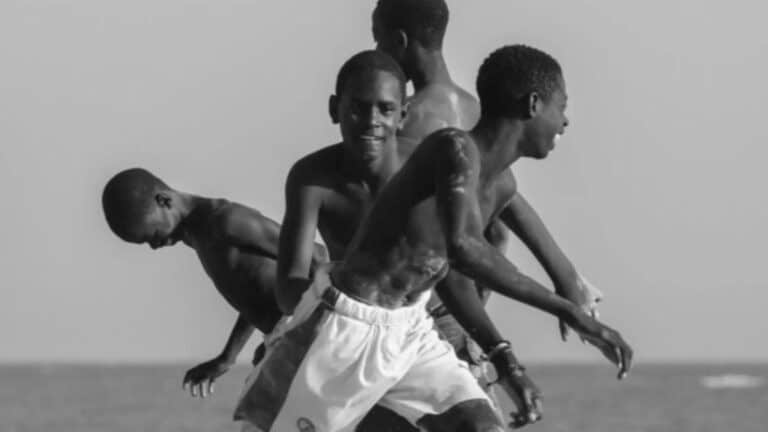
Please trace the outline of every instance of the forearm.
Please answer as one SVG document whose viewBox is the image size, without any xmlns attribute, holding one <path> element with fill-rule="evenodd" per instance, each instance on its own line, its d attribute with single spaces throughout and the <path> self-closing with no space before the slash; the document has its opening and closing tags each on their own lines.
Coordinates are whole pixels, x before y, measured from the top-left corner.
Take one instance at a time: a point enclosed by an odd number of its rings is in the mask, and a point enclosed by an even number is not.
<svg viewBox="0 0 768 432">
<path fill-rule="evenodd" d="M 558 296 L 531 278 L 521 273 L 497 250 L 479 238 L 470 238 L 462 241 L 460 246 L 455 248 L 451 252 L 452 264 L 458 271 L 504 296 L 521 302 L 569 321 L 577 318 L 578 312 L 572 303 Z"/>
<path fill-rule="evenodd" d="M 501 335 L 489 316 L 472 280 L 452 270 L 448 275 L 437 287 L 436 291 L 444 306 L 471 337 L 480 345 L 484 352 L 487 352 L 503 340 Z"/>
<path fill-rule="evenodd" d="M 570 294 L 566 291 L 578 289 L 576 284 L 577 274 L 575 267 L 556 242 L 540 217 L 525 199 L 518 193 L 501 215 L 503 221 L 528 248 L 537 259 L 553 282 L 556 290 L 562 294 Z"/>
<path fill-rule="evenodd" d="M 286 276 L 279 278 L 279 288 L 276 293 L 276 298 L 278 306 L 283 314 L 287 315 L 291 315 L 301 299 L 302 295 L 309 287 L 312 281 L 305 277 Z"/>
<path fill-rule="evenodd" d="M 256 328 L 246 320 L 240 314 L 220 355 L 220 356 L 226 363 L 234 363 L 237 357 Z"/>
</svg>

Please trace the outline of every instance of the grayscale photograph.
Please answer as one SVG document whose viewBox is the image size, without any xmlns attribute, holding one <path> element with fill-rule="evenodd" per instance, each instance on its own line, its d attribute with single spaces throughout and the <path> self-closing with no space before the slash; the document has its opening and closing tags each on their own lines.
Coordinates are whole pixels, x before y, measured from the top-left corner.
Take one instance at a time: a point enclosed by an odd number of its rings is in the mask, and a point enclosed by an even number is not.
<svg viewBox="0 0 768 432">
<path fill-rule="evenodd" d="M 0 239 L 0 432 L 659 432 L 768 432 L 768 277 L 762 274 L 768 241 L 768 129 L 762 116 L 768 96 L 768 5 L 752 0 L 728 2 L 673 1 L 365 0 L 152 0 L 7 0 L 0 3 L 0 191 L 4 197 Z"/>
</svg>

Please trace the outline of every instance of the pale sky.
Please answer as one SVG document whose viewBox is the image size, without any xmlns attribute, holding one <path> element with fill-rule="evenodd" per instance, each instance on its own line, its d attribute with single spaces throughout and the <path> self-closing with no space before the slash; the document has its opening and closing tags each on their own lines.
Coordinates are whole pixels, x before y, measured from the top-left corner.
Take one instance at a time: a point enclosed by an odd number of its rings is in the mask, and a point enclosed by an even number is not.
<svg viewBox="0 0 768 432">
<path fill-rule="evenodd" d="M 133 166 L 145 166 L 179 190 L 241 201 L 278 220 L 282 219 L 284 178 L 290 165 L 301 155 L 337 141 L 340 133 L 328 119 L 326 107 L 339 65 L 355 52 L 372 47 L 369 16 L 375 0 L 273 1 L 67 1 L 0 2 L 0 192 L 3 198 L 0 251 L 0 361 L 199 361 L 219 353 L 236 315 L 215 292 L 191 250 L 182 246 L 155 252 L 119 241 L 107 228 L 100 206 L 101 187 L 114 172 Z M 766 252 L 768 134 L 764 118 L 768 70 L 768 31 L 763 23 L 768 7 L 759 1 L 567 1 L 453 0 L 445 54 L 455 80 L 473 92 L 476 69 L 487 54 L 503 44 L 526 43 L 547 51 L 561 61 L 569 90 L 571 125 L 555 152 L 545 161 L 522 161 L 515 169 L 521 190 L 537 209 L 578 269 L 607 294 L 601 315 L 635 347 L 638 361 L 768 361 Z M 554 318 L 494 296 L 489 311 L 524 361 L 602 361 L 597 351 L 574 342 L 560 343 Z M 509 255 L 522 268 L 552 286 L 522 246 L 515 244 Z"/>
</svg>

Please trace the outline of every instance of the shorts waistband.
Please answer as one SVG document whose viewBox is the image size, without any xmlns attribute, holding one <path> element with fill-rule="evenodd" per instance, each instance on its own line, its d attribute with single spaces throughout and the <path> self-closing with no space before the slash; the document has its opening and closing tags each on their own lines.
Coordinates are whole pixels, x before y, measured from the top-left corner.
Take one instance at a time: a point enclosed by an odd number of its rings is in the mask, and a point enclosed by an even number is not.
<svg viewBox="0 0 768 432">
<path fill-rule="evenodd" d="M 326 283 L 314 284 L 318 294 L 327 305 L 332 308 L 335 312 L 366 323 L 391 326 L 410 325 L 429 316 L 426 309 L 426 305 L 431 295 L 431 290 L 421 293 L 417 300 L 411 304 L 394 309 L 389 309 L 365 303 L 346 294 L 335 287 L 327 274 L 316 275 L 315 281 L 317 282 L 321 280 Z"/>
<path fill-rule="evenodd" d="M 322 294 L 323 301 L 329 305 L 335 312 L 366 323 L 391 326 L 411 325 L 416 322 L 427 318 L 426 304 L 430 296 L 431 291 L 427 291 L 420 296 L 417 301 L 407 306 L 400 307 L 395 309 L 389 309 L 364 303 L 347 295 L 333 286 L 328 286 Z"/>
</svg>

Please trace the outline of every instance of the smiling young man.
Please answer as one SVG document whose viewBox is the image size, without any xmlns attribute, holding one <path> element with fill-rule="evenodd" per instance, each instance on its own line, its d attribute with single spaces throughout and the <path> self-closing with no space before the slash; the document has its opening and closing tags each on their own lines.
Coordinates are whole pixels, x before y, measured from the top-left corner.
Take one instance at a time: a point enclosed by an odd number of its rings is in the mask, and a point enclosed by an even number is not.
<svg viewBox="0 0 768 432">
<path fill-rule="evenodd" d="M 238 311 L 239 315 L 222 352 L 214 358 L 191 369 L 184 376 L 183 383 L 193 396 L 204 397 L 212 392 L 214 381 L 229 369 L 255 329 L 265 334 L 270 332 L 282 315 L 275 300 L 276 280 L 276 264 L 279 230 L 279 225 L 252 208 L 223 199 L 206 198 L 172 189 L 163 181 L 145 169 L 133 168 L 122 171 L 111 178 L 103 189 L 102 200 L 103 210 L 109 227 L 119 238 L 130 243 L 147 244 L 154 249 L 171 246 L 181 242 L 195 250 L 204 269 L 226 301 Z M 322 245 L 312 244 L 310 267 L 313 269 L 326 260 L 326 252 Z M 254 363 L 264 354 L 261 345 L 254 356 Z"/>
<path fill-rule="evenodd" d="M 454 129 L 436 132 L 414 152 L 400 171 L 394 134 L 403 112 L 396 96 L 405 89 L 396 67 L 386 65 L 386 60 L 364 53 L 370 61 L 356 67 L 355 79 L 338 81 L 336 97 L 331 99 L 332 117 L 340 121 L 344 142 L 312 154 L 295 164 L 286 185 L 287 208 L 280 243 L 278 299 L 285 312 L 293 312 L 293 318 L 276 328 L 264 359 L 251 375 L 236 415 L 262 431 L 288 430 L 301 423 L 320 431 L 351 431 L 377 401 L 425 430 L 456 431 L 503 430 L 484 392 L 451 346 L 440 340 L 425 309 L 431 288 L 449 272 L 449 261 L 458 271 L 501 293 L 559 316 L 576 329 L 626 373 L 630 365 L 631 351 L 618 334 L 590 318 L 572 303 L 557 296 L 520 273 L 482 236 L 491 219 L 501 215 L 516 189 L 508 166 L 520 156 L 543 157 L 567 123 L 562 113 L 565 90 L 558 63 L 542 52 L 519 46 L 498 50 L 484 64 L 477 79 L 484 116 L 471 134 Z M 314 237 L 316 227 L 329 233 L 332 260 L 343 254 L 345 260 L 332 267 L 329 275 L 319 270 L 313 283 L 308 277 L 305 248 Z M 508 343 L 499 343 L 490 354 L 495 360 L 514 359 Z M 522 382 L 523 370 L 518 366 L 511 375 Z M 353 240 L 354 227 L 362 214 L 366 215 Z M 283 262 L 295 264 L 284 268 Z"/>
<path fill-rule="evenodd" d="M 453 81 L 443 54 L 443 43 L 450 15 L 445 0 L 379 0 L 372 15 L 373 35 L 379 49 L 391 55 L 398 62 L 413 85 L 414 93 L 408 99 L 408 113 L 399 132 L 401 152 L 409 154 L 427 135 L 441 128 L 450 127 L 467 130 L 475 126 L 480 116 L 480 105 L 476 99 Z M 428 307 L 440 332 L 454 347 L 461 358 L 478 369 L 487 354 L 503 339 L 483 308 L 491 291 L 477 285 L 477 294 L 465 288 L 475 283 L 453 272 L 436 289 L 438 296 L 433 296 Z M 602 294 L 582 277 L 555 241 L 534 209 L 518 190 L 508 205 L 506 212 L 510 228 L 535 256 L 553 281 L 556 292 L 594 315 Z M 496 218 L 488 227 L 485 234 L 490 243 L 504 254 L 509 242 L 508 228 Z M 565 340 L 569 329 L 560 321 L 561 337 Z M 531 405 L 532 415 L 529 421 L 535 421 L 541 413 Z"/>
</svg>

